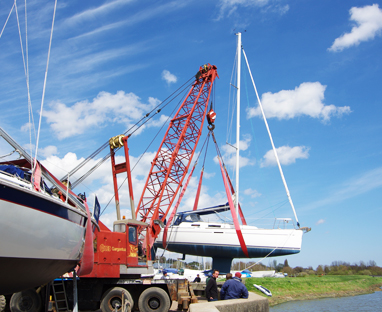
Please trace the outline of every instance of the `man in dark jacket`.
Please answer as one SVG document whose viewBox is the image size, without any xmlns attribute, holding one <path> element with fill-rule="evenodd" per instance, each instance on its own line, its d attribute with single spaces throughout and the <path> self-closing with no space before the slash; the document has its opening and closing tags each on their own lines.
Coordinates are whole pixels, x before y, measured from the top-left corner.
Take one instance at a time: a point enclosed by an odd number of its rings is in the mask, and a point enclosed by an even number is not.
<svg viewBox="0 0 382 312">
<path fill-rule="evenodd" d="M 193 282 L 196 283 L 200 283 L 201 281 L 200 275 L 198 273 L 196 278 L 195 276 L 195 278 Z"/>
<path fill-rule="evenodd" d="M 207 283 L 205 291 L 206 291 L 206 297 L 208 301 L 217 301 L 218 299 L 218 293 L 216 281 L 219 275 L 219 271 L 218 270 L 214 270 L 212 276 Z"/>
<path fill-rule="evenodd" d="M 244 298 L 248 298 L 248 291 L 246 287 L 242 282 L 241 277 L 241 273 L 237 272 L 233 278 L 226 281 L 223 285 L 220 294 L 220 299 L 222 300 L 233 299 Z"/>
</svg>

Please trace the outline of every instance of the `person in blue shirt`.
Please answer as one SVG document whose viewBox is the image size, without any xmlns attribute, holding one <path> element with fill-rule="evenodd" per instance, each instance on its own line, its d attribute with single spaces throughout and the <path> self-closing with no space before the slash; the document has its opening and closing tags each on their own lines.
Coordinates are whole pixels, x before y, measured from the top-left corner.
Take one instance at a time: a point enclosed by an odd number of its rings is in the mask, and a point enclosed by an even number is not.
<svg viewBox="0 0 382 312">
<path fill-rule="evenodd" d="M 242 282 L 241 277 L 241 273 L 239 272 L 238 271 L 232 279 L 228 279 L 223 285 L 220 292 L 220 300 L 236 299 L 243 298 L 247 299 L 248 297 L 248 291 L 246 287 Z"/>
</svg>

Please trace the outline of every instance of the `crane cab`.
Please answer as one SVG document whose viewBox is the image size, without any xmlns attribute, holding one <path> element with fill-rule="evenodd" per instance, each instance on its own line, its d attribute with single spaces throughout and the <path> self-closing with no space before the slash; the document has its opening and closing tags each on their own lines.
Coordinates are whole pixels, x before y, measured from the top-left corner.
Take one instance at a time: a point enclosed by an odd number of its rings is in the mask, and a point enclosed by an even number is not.
<svg viewBox="0 0 382 312">
<path fill-rule="evenodd" d="M 88 275 L 80 277 L 96 277 L 119 278 L 123 275 L 133 276 L 138 278 L 143 274 L 153 274 L 152 264 L 147 261 L 143 262 L 139 260 L 138 250 L 139 250 L 138 232 L 139 228 L 148 228 L 146 223 L 131 219 L 124 219 L 113 222 L 113 232 L 100 221 L 99 224 L 100 229 L 95 230 L 94 247 L 94 264 L 92 272 Z"/>
</svg>

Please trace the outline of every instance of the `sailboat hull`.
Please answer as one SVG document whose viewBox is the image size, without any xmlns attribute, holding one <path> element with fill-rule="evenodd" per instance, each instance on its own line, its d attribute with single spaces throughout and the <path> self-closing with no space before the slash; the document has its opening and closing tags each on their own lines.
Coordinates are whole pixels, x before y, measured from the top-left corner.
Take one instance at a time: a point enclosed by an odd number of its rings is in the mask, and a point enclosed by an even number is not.
<svg viewBox="0 0 382 312">
<path fill-rule="evenodd" d="M 235 258 L 246 258 L 239 243 L 236 231 L 233 225 L 228 224 L 200 222 L 201 223 L 192 223 L 182 222 L 179 226 L 170 226 L 167 237 L 167 250 L 180 253 L 210 257 Z M 303 233 L 301 230 L 289 229 L 261 229 L 251 226 L 242 225 L 241 228 L 250 259 L 268 256 L 281 256 L 299 253 L 301 249 L 302 237 Z M 156 247 L 163 248 L 162 243 L 162 236 L 160 236 L 156 243 Z"/>
<path fill-rule="evenodd" d="M 65 273 L 75 267 L 81 258 L 83 250 L 85 230 L 85 226 L 87 218 L 84 212 L 63 202 L 57 198 L 27 188 L 25 182 L 10 179 L 7 175 L 0 175 L 0 265 L 1 269 L 0 278 L 0 294 L 8 294 L 44 284 Z"/>
</svg>

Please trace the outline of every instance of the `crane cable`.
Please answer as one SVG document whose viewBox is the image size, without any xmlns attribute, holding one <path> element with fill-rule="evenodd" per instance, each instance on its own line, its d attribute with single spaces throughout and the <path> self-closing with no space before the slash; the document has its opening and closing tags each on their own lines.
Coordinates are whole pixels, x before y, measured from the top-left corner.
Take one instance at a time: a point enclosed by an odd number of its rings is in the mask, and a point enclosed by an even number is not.
<svg viewBox="0 0 382 312">
<path fill-rule="evenodd" d="M 190 77 L 185 83 L 159 104 L 128 129 L 124 132 L 124 136 L 131 131 L 133 131 L 128 135 L 130 136 L 146 123 L 157 114 L 190 86 L 190 80 L 194 77 Z M 66 175 L 60 181 L 66 180 L 67 176 L 72 176 L 92 159 L 96 156 L 103 150 L 109 146 L 109 140 L 100 147 L 74 168 Z M 110 157 L 110 153 L 105 156 L 94 166 L 86 173 L 74 182 L 72 184 L 72 189 L 80 183 L 99 167 Z M 156 110 L 155 114 L 149 115 Z M 135 130 L 134 127 L 138 127 Z M 167 100 L 168 102 L 164 104 Z M 158 109 L 161 105 L 162 107 Z M 150 118 L 146 118 L 150 116 Z M 134 131 L 131 130 L 134 129 Z"/>
<path fill-rule="evenodd" d="M 162 125 L 160 129 L 157 132 L 155 136 L 154 136 L 152 140 L 141 155 L 131 170 L 132 173 L 133 171 L 140 161 L 144 155 L 150 147 L 157 137 L 162 130 L 165 124 L 166 124 L 173 114 L 175 110 L 177 110 L 181 103 L 181 101 L 180 100 L 173 110 L 170 115 Z M 115 196 L 115 194 L 114 194 L 109 201 L 100 214 L 101 215 L 103 213 L 114 198 Z M 127 177 L 126 177 L 121 184 L 118 189 L 119 190 L 123 185 L 127 179 Z M 110 152 L 109 154 L 106 156 L 110 156 Z M 120 149 L 116 149 L 116 151 L 118 150 Z"/>
</svg>

